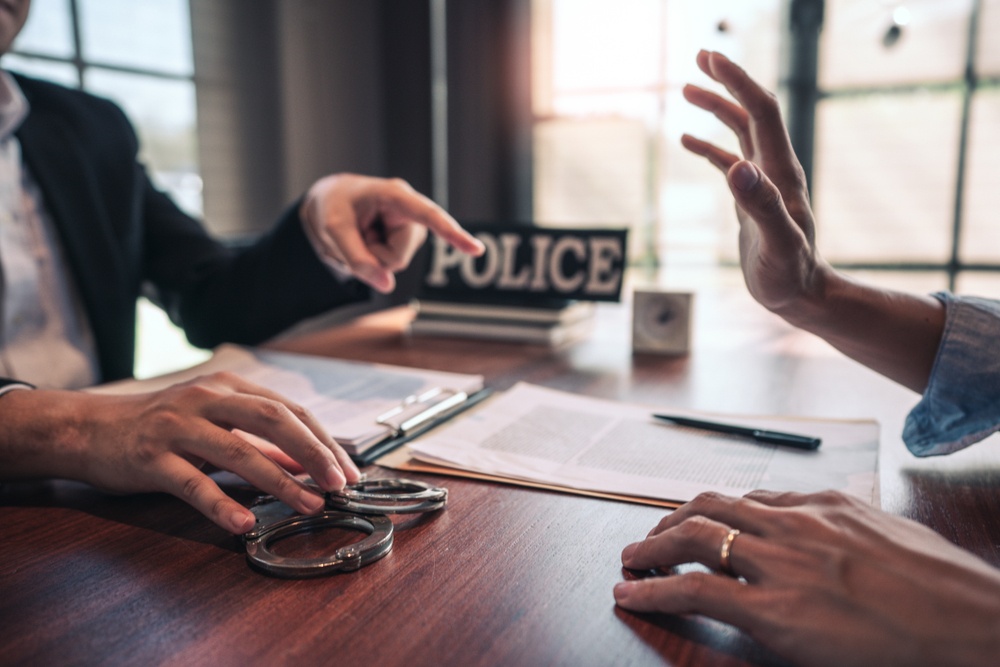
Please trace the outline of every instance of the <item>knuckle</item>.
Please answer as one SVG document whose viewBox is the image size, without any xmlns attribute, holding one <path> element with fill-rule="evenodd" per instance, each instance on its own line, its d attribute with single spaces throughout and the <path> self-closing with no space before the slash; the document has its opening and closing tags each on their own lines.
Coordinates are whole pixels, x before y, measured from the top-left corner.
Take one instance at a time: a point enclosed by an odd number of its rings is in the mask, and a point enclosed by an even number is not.
<svg viewBox="0 0 1000 667">
<path fill-rule="evenodd" d="M 795 178 L 798 183 L 803 190 L 806 190 L 807 184 L 807 177 L 804 169 L 801 164 L 796 161 L 793 169 Z"/>
<path fill-rule="evenodd" d="M 728 497 L 720 493 L 713 491 L 707 491 L 699 494 L 691 501 L 691 505 L 698 507 L 704 506 L 708 507 L 712 506 L 716 506 L 725 502 L 730 499 Z"/>
<path fill-rule="evenodd" d="M 687 547 L 701 544 L 705 539 L 717 526 L 714 522 L 702 516 L 694 516 L 684 520 L 675 529 L 675 534 L 679 543 Z"/>
<path fill-rule="evenodd" d="M 240 381 L 240 377 L 232 371 L 219 371 L 212 373 L 210 377 L 215 381 L 224 384 L 232 384 Z"/>
<path fill-rule="evenodd" d="M 745 497 L 741 497 L 729 501 L 734 513 L 741 515 L 754 510 L 761 504 L 753 499 Z"/>
<path fill-rule="evenodd" d="M 666 514 L 659 520 L 657 524 L 654 528 L 650 533 L 652 534 L 661 532 L 669 527 L 673 523 L 672 514 Z"/>
<path fill-rule="evenodd" d="M 395 176 L 386 180 L 386 186 L 385 193 L 389 196 L 390 201 L 396 199 L 403 199 L 411 196 L 414 191 L 409 182 L 405 179 Z"/>
<path fill-rule="evenodd" d="M 691 572 L 679 576 L 676 587 L 676 595 L 678 600 L 682 606 L 684 611 L 691 611 L 697 608 L 699 602 L 705 594 L 705 588 L 707 583 L 707 578 L 715 575 L 710 575 L 700 572 Z"/>
<path fill-rule="evenodd" d="M 802 505 L 806 497 L 800 493 L 792 491 L 779 491 L 761 490 L 749 493 L 744 497 L 747 501 L 765 505 L 769 507 L 792 507 Z"/>
<path fill-rule="evenodd" d="M 250 459 L 256 451 L 251 445 L 238 436 L 227 433 L 219 448 L 223 456 L 234 469 L 238 469 L 242 464 Z"/>
<path fill-rule="evenodd" d="M 292 412 L 289 407 L 279 401 L 264 399 L 260 403 L 257 408 L 257 412 L 258 418 L 268 426 L 275 426 L 286 421 L 292 416 Z"/>
<path fill-rule="evenodd" d="M 192 474 L 185 477 L 181 486 L 181 498 L 187 502 L 194 504 L 194 502 L 200 495 L 206 478 L 198 474 Z"/>
<path fill-rule="evenodd" d="M 220 386 L 228 383 L 227 379 L 221 378 L 222 373 L 215 373 L 205 376 L 200 376 L 189 382 L 174 386 L 168 389 L 164 394 L 165 401 L 172 404 L 176 410 L 184 406 L 199 405 L 211 402 L 218 399 L 221 395 Z"/>
<path fill-rule="evenodd" d="M 780 192 L 776 187 L 770 187 L 766 188 L 759 188 L 760 193 L 760 207 L 769 212 L 778 213 L 784 208 L 785 204 Z"/>
<path fill-rule="evenodd" d="M 850 507 L 854 504 L 853 499 L 842 493 L 832 490 L 824 490 L 814 494 L 813 498 L 818 504 L 833 507 Z"/>
<path fill-rule="evenodd" d="M 297 420 L 304 423 L 315 421 L 314 415 L 305 407 L 297 403 L 291 403 L 285 406 L 285 407 L 292 416 Z"/>
<path fill-rule="evenodd" d="M 222 525 L 227 521 L 231 512 L 231 502 L 226 496 L 215 500 L 212 504 L 210 512 L 210 516 L 217 524 Z"/>
<path fill-rule="evenodd" d="M 759 107 L 760 111 L 768 115 L 775 115 L 780 116 L 780 102 L 777 96 L 774 92 L 767 90 L 761 96 L 759 103 Z"/>
<path fill-rule="evenodd" d="M 136 464 L 143 469 L 151 467 L 154 461 L 160 456 L 161 448 L 158 444 L 161 440 L 154 425 L 152 431 L 145 431 L 139 434 L 131 451 L 131 455 L 134 459 Z"/>
<path fill-rule="evenodd" d="M 782 532 L 788 534 L 795 534 L 807 527 L 808 522 L 800 510 L 785 510 L 776 512 L 771 520 L 771 524 Z"/>
<path fill-rule="evenodd" d="M 297 498 L 301 489 L 296 482 L 286 475 L 282 475 L 277 477 L 272 486 L 272 494 L 280 498 Z"/>
<path fill-rule="evenodd" d="M 407 194 L 411 193 L 413 190 L 412 186 L 405 179 L 398 177 L 392 177 L 387 181 L 390 187 L 399 192 Z"/>
<path fill-rule="evenodd" d="M 744 499 L 756 501 L 760 502 L 774 500 L 780 498 L 781 492 L 776 492 L 768 490 L 758 489 L 749 492 L 743 496 Z"/>
<path fill-rule="evenodd" d="M 186 426 L 187 420 L 181 413 L 169 406 L 158 406 L 143 417 L 142 422 L 145 426 L 138 439 L 139 449 L 146 450 L 152 450 L 157 442 L 169 441 L 177 438 L 179 433 L 183 432 Z"/>
</svg>

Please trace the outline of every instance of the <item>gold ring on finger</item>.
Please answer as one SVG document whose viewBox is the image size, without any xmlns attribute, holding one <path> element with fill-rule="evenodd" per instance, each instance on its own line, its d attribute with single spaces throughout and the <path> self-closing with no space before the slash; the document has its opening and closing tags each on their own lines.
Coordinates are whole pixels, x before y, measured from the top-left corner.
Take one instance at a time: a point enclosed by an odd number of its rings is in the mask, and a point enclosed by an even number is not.
<svg viewBox="0 0 1000 667">
<path fill-rule="evenodd" d="M 720 550 L 720 571 L 728 576 L 733 577 L 737 576 L 732 567 L 731 560 L 732 547 L 736 537 L 740 535 L 740 530 L 734 528 L 729 530 L 722 543 Z"/>
</svg>

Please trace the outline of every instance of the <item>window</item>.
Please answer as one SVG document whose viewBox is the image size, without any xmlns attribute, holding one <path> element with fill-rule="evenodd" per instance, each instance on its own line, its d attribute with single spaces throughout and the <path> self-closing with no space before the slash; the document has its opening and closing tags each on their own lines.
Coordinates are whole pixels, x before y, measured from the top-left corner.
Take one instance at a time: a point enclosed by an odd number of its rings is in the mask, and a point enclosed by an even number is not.
<svg viewBox="0 0 1000 667">
<path fill-rule="evenodd" d="M 197 157 L 197 134 L 189 10 L 186 0 L 33 0 L 28 22 L 15 42 L 12 51 L 3 57 L 4 68 L 85 90 L 112 99 L 125 110 L 140 136 L 141 156 L 154 182 L 192 215 L 202 215 L 202 186 Z M 204 359 L 209 353 L 191 347 L 162 311 L 143 299 L 138 304 L 136 377 L 146 377 L 188 366 Z"/>
<path fill-rule="evenodd" d="M 1000 272 L 1000 225 L 997 220 L 1000 200 L 995 183 L 999 162 L 991 148 L 1000 137 L 1000 52 L 994 38 L 1000 28 L 1000 4 L 994 0 L 917 0 L 909 2 L 874 2 L 862 0 L 827 0 L 820 46 L 813 201 L 820 222 L 819 245 L 830 260 L 842 266 L 866 269 L 888 268 L 936 273 L 938 288 L 995 292 Z"/>
<path fill-rule="evenodd" d="M 734 150 L 738 147 L 730 131 L 709 114 L 684 102 L 680 91 L 686 83 L 714 86 L 695 66 L 695 57 L 700 48 L 722 51 L 748 68 L 765 85 L 774 91 L 779 86 L 779 53 L 782 3 L 778 0 L 729 0 L 718 2 L 683 0 L 533 0 L 534 216 L 540 225 L 627 225 L 630 229 L 630 257 L 633 264 L 649 266 L 715 262 L 736 257 L 736 220 L 729 191 L 716 169 L 680 146 L 680 135 L 687 132 Z"/>
<path fill-rule="evenodd" d="M 202 210 L 201 180 L 197 160 L 197 134 L 189 10 L 186 0 L 34 0 L 27 24 L 3 62 L 5 68 L 72 86 L 112 99 L 125 109 L 140 135 L 143 159 L 157 185 L 170 193 L 178 204 L 194 215 L 200 215 Z"/>
<path fill-rule="evenodd" d="M 888 286 L 996 292 L 1000 284 L 1000 188 L 994 187 L 1000 161 L 994 148 L 1000 138 L 1000 0 L 811 0 L 825 10 L 818 48 L 817 97 L 810 179 L 821 251 L 835 264 Z M 533 0 L 534 208 L 539 224 L 627 224 L 631 229 L 632 264 L 672 267 L 687 264 L 732 264 L 737 258 L 731 197 L 715 169 L 680 148 L 679 135 L 685 131 L 737 151 L 731 133 L 713 117 L 684 103 L 679 90 L 687 82 L 705 85 L 706 79 L 693 65 L 699 48 L 722 51 L 740 63 L 762 84 L 784 96 L 784 77 L 797 57 L 786 32 L 789 0 L 715 0 Z"/>
</svg>

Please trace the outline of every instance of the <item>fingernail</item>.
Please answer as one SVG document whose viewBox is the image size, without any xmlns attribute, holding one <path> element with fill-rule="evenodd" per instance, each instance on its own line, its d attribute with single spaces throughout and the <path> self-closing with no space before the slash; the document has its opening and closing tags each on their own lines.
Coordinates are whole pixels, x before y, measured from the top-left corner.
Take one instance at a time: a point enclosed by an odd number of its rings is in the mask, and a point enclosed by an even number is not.
<svg viewBox="0 0 1000 667">
<path fill-rule="evenodd" d="M 638 547 L 638 543 L 633 543 L 624 548 L 622 552 L 622 558 L 623 564 L 627 565 L 631 559 L 634 553 Z"/>
<path fill-rule="evenodd" d="M 371 266 L 363 266 L 358 271 L 358 277 L 365 282 L 380 292 L 387 293 L 393 289 L 394 285 L 394 281 L 391 274 L 377 267 Z"/>
<path fill-rule="evenodd" d="M 232 513 L 231 518 L 231 524 L 233 527 L 233 532 L 238 535 L 241 535 L 252 529 L 256 522 L 255 516 L 251 512 L 237 510 Z"/>
<path fill-rule="evenodd" d="M 751 164 L 747 162 L 741 162 L 734 167 L 731 178 L 735 187 L 741 191 L 748 192 L 755 188 L 759 181 L 759 175 L 757 169 Z"/>
<path fill-rule="evenodd" d="M 327 470 L 326 477 L 326 490 L 337 490 L 342 489 L 346 481 L 344 473 L 340 468 L 335 465 L 331 465 Z"/>
<path fill-rule="evenodd" d="M 325 502 L 323 498 L 310 491 L 303 489 L 300 493 L 300 500 L 301 504 L 306 511 L 311 513 L 316 512 L 323 508 Z"/>
<path fill-rule="evenodd" d="M 626 601 L 634 589 L 637 582 L 629 581 L 624 581 L 616 584 L 613 591 L 616 601 L 621 602 Z"/>
</svg>

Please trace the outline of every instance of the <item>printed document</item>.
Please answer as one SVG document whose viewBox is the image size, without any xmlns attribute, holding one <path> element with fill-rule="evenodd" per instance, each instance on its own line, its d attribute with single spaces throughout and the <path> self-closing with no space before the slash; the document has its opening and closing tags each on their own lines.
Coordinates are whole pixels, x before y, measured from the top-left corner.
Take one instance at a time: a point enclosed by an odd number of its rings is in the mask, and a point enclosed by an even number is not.
<svg viewBox="0 0 1000 667">
<path fill-rule="evenodd" d="M 651 414 L 669 406 L 644 406 L 592 398 L 521 383 L 409 444 L 409 455 L 421 463 L 507 479 L 577 490 L 685 503 L 704 490 L 738 496 L 755 489 L 808 492 L 836 488 L 873 504 L 879 431 L 875 421 L 840 421 L 712 415 L 719 421 L 821 437 L 823 441 L 818 451 L 806 451 L 757 442 L 746 438 L 678 426 L 652 418 Z"/>
</svg>

